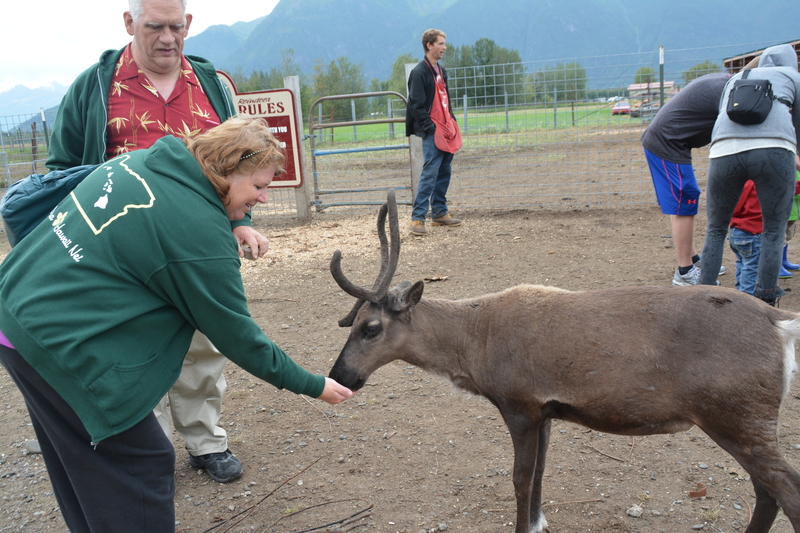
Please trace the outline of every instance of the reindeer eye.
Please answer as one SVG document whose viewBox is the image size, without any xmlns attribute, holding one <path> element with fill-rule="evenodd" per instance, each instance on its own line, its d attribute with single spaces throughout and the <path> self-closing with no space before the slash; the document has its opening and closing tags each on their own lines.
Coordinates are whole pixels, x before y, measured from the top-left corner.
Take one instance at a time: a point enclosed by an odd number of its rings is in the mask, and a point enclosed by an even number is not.
<svg viewBox="0 0 800 533">
<path fill-rule="evenodd" d="M 375 320 L 364 323 L 362 331 L 365 337 L 370 338 L 376 336 L 381 330 L 381 324 L 379 320 Z"/>
</svg>

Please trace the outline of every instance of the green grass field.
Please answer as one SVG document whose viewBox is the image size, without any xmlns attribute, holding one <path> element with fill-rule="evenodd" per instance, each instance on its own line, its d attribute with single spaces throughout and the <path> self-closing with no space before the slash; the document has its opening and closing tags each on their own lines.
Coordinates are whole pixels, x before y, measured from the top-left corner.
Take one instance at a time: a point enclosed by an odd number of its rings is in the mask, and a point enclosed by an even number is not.
<svg viewBox="0 0 800 533">
<path fill-rule="evenodd" d="M 464 137 L 477 134 L 497 134 L 538 130 L 549 131 L 564 129 L 582 129 L 613 126 L 617 127 L 625 125 L 639 126 L 642 120 L 625 115 L 611 116 L 612 103 L 603 104 L 591 103 L 572 106 L 566 104 L 559 106 L 556 113 L 552 108 L 541 108 L 516 109 L 507 116 L 504 111 L 484 112 L 468 112 L 465 119 L 463 109 L 456 109 L 455 114 Z M 315 148 L 333 149 L 335 145 L 352 146 L 356 137 L 358 146 L 368 146 L 384 144 L 388 141 L 405 142 L 405 128 L 403 123 L 394 123 L 394 140 L 390 135 L 390 124 L 370 124 L 356 126 L 356 132 L 354 136 L 354 126 L 316 129 Z"/>
</svg>

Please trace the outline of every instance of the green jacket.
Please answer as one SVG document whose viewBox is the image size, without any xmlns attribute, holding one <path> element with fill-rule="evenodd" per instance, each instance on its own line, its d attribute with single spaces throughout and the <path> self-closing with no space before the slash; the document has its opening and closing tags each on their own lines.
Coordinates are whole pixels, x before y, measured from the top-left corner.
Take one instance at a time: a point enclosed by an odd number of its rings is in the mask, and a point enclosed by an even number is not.
<svg viewBox="0 0 800 533">
<path fill-rule="evenodd" d="M 176 380 L 195 329 L 203 332 L 222 353 L 247 371 L 277 387 L 318 398 L 324 388 L 324 377 L 305 370 L 265 336 L 248 312 L 236 244 L 223 203 L 181 140 L 167 135 L 150 148 L 115 157 L 86 178 L 34 231 L 12 249 L 0 267 L 0 329 L 20 353 L 78 414 L 95 443 L 130 428 L 147 416 Z"/>
<path fill-rule="evenodd" d="M 68 89 L 60 104 L 54 124 L 49 146 L 46 166 L 51 170 L 63 170 L 81 165 L 101 163 L 106 160 L 107 154 L 106 138 L 107 114 L 107 101 L 116 65 L 126 46 L 118 50 L 108 50 L 103 53 L 97 63 L 79 75 Z M 219 79 L 212 63 L 203 57 L 185 55 L 215 111 L 222 122 L 236 114 L 231 97 Z M 243 220 L 232 222 L 231 227 L 242 225 L 251 225 L 251 218 L 249 214 Z"/>
<path fill-rule="evenodd" d="M 50 141 L 46 166 L 51 170 L 61 170 L 85 164 L 97 164 L 106 160 L 107 100 L 116 64 L 126 47 L 117 50 L 107 50 L 101 56 L 99 62 L 80 74 L 72 84 L 63 98 L 57 113 Z M 191 65 L 212 106 L 223 122 L 235 114 L 231 98 L 218 78 L 213 64 L 201 57 L 186 55 L 187 59 Z"/>
</svg>

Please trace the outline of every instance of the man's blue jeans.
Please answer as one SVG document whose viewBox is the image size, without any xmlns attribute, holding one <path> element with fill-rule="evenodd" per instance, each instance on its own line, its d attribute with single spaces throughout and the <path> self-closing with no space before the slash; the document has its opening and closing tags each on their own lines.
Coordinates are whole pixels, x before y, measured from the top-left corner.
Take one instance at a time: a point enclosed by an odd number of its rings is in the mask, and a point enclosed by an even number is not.
<svg viewBox="0 0 800 533">
<path fill-rule="evenodd" d="M 750 294 L 754 294 L 755 289 L 758 276 L 758 271 L 759 259 L 761 254 L 762 238 L 762 234 L 754 234 L 743 230 L 737 227 L 732 227 L 728 238 L 730 247 L 736 256 L 736 281 L 735 288 L 740 291 Z"/>
<path fill-rule="evenodd" d="M 425 220 L 429 207 L 434 220 L 448 214 L 446 195 L 451 177 L 451 164 L 454 154 L 439 150 L 435 145 L 434 134 L 429 134 L 422 141 L 424 164 L 419 181 L 412 213 L 412 220 Z"/>
</svg>

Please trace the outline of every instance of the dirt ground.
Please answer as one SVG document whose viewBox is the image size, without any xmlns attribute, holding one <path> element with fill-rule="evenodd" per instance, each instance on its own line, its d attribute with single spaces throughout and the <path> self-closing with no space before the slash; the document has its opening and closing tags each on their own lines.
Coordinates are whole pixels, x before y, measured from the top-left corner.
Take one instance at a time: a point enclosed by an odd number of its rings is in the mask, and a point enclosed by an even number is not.
<svg viewBox="0 0 800 533">
<path fill-rule="evenodd" d="M 272 388 L 229 362 L 222 424 L 228 432 L 230 447 L 244 463 L 244 477 L 229 484 L 218 484 L 188 466 L 180 437 L 176 437 L 176 530 L 183 533 L 353 531 L 420 533 L 434 531 L 513 532 L 515 502 L 511 476 L 513 453 L 510 437 L 497 411 L 488 401 L 461 393 L 443 379 L 398 361 L 375 372 L 360 395 L 336 407 Z M 466 220 L 461 228 L 432 228 L 429 237 L 414 238 L 404 232 L 400 262 L 394 281 L 427 279 L 425 296 L 443 298 L 473 297 L 523 283 L 551 285 L 575 291 L 629 285 L 669 285 L 676 262 L 667 218 L 656 209 L 587 209 L 565 212 L 531 212 L 497 215 L 455 212 Z M 734 460 L 696 428 L 673 435 L 630 438 L 595 432 L 573 424 L 555 421 L 544 485 L 545 512 L 552 532 L 607 532 L 744 531 L 755 498 L 748 476 Z M 272 243 L 268 258 L 243 264 L 242 271 L 253 317 L 269 336 L 309 370 L 327 374 L 349 332 L 336 324 L 354 302 L 337 287 L 327 269 L 333 250 L 342 249 L 344 271 L 353 282 L 371 286 L 378 269 L 378 244 L 373 215 L 353 217 L 320 215 L 309 226 L 256 224 Z M 4 371 L 0 370 L 3 430 L 0 445 L 0 531 L 65 532 L 41 456 L 26 452 L 24 441 L 35 438 L 21 396 Z M 793 465 L 800 466 L 800 389 L 796 383 L 782 410 L 782 451 Z M 781 281 L 788 293 L 781 302 L 783 308 L 799 309 L 797 279 Z M 734 287 L 733 254 L 727 250 L 724 263 L 730 273 L 719 278 L 723 286 Z M 780 513 L 772 532 L 791 532 L 787 519 Z M 697 217 L 697 246 L 702 246 L 705 218 Z M 705 497 L 690 496 L 702 482 L 707 488 Z M 790 245 L 790 258 L 800 260 L 800 246 Z"/>
</svg>

